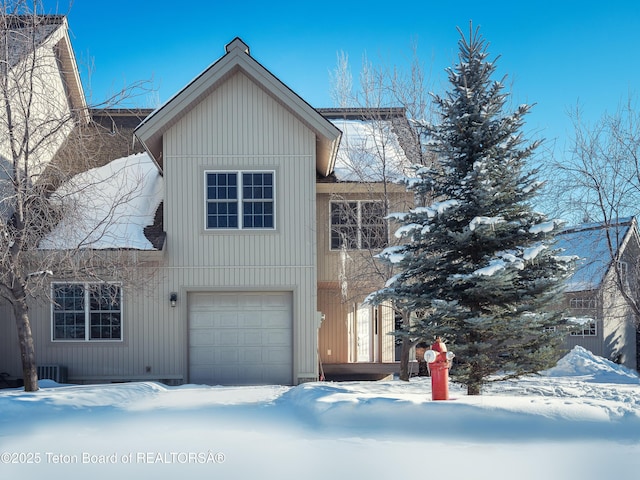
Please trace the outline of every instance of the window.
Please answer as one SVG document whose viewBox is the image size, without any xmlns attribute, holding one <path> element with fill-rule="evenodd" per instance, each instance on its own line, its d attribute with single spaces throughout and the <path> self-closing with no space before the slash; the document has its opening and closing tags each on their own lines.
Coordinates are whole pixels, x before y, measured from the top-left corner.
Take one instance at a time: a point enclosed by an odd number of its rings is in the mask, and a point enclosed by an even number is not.
<svg viewBox="0 0 640 480">
<path fill-rule="evenodd" d="M 569 305 L 571 309 L 593 309 L 597 308 L 597 302 L 596 298 L 592 297 L 575 297 L 569 299 Z"/>
<path fill-rule="evenodd" d="M 53 316 L 52 334 L 53 340 L 80 341 L 99 341 L 122 340 L 122 321 L 121 288 L 118 284 L 100 283 L 54 283 L 52 287 L 53 295 L 52 318 Z"/>
<path fill-rule="evenodd" d="M 343 202 L 330 202 L 331 224 L 331 249 L 345 248 L 350 249 L 380 249 L 386 247 L 388 243 L 387 225 L 384 216 L 384 203 L 377 201 L 343 201 Z"/>
<path fill-rule="evenodd" d="M 619 278 L 622 287 L 628 287 L 628 266 L 627 262 L 622 261 L 618 261 L 617 264 L 619 274 Z"/>
<path fill-rule="evenodd" d="M 274 229 L 275 224 L 274 211 L 274 172 L 205 172 L 206 208 L 206 229 Z"/>
<path fill-rule="evenodd" d="M 575 330 L 571 332 L 570 336 L 596 336 L 597 334 L 596 321 L 591 318 L 569 318 L 571 322 L 579 324 L 579 325 Z"/>
</svg>

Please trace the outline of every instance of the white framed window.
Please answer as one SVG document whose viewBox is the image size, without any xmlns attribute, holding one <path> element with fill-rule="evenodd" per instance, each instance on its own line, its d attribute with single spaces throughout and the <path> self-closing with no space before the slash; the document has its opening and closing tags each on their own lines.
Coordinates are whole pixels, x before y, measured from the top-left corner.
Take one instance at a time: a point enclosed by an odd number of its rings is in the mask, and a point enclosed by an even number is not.
<svg viewBox="0 0 640 480">
<path fill-rule="evenodd" d="M 275 229 L 275 171 L 205 171 L 205 229 L 209 230 L 226 229 Z"/>
<path fill-rule="evenodd" d="M 52 283 L 52 341 L 122 341 L 122 293 L 121 285 L 116 283 Z"/>
<path fill-rule="evenodd" d="M 628 287 L 628 263 L 624 261 L 618 261 L 617 264 L 618 270 L 620 275 L 620 279 L 623 287 Z"/>
<path fill-rule="evenodd" d="M 597 299 L 594 297 L 572 297 L 569 301 L 569 307 L 572 309 L 593 309 L 597 308 Z"/>
<path fill-rule="evenodd" d="M 382 249 L 388 245 L 388 232 L 383 201 L 331 201 L 330 206 L 331 229 L 330 242 L 330 249 L 335 250 L 343 248 L 354 250 L 359 249 Z"/>
<path fill-rule="evenodd" d="M 570 322 L 578 324 L 577 328 L 573 330 L 570 334 L 572 336 L 597 336 L 597 324 L 596 320 L 592 318 L 587 318 L 581 317 L 579 318 L 573 317 L 568 319 Z"/>
</svg>

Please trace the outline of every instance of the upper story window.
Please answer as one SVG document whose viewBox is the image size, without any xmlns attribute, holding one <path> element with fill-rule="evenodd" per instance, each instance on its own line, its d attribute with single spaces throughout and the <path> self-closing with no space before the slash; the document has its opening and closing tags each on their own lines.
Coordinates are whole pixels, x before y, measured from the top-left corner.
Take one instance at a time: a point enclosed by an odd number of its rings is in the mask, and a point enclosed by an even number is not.
<svg viewBox="0 0 640 480">
<path fill-rule="evenodd" d="M 275 229 L 274 203 L 275 199 L 274 171 L 213 172 L 208 170 L 205 174 L 206 206 L 206 229 Z"/>
<path fill-rule="evenodd" d="M 597 299 L 594 297 L 574 297 L 569 299 L 569 305 L 571 309 L 593 309 L 597 308 Z"/>
<path fill-rule="evenodd" d="M 122 302 L 120 285 L 108 283 L 53 283 L 52 288 L 53 305 L 52 310 L 52 340 L 57 341 L 95 341 L 122 340 Z"/>
<path fill-rule="evenodd" d="M 384 218 L 385 214 L 384 204 L 380 201 L 338 201 L 330 203 L 331 223 L 331 249 L 345 248 L 350 249 L 380 249 L 388 246 L 388 237 L 387 224 Z"/>
<path fill-rule="evenodd" d="M 623 287 L 628 287 L 628 266 L 627 262 L 622 261 L 618 261 L 617 264 L 618 269 L 619 273 L 619 280 L 620 280 Z"/>
</svg>

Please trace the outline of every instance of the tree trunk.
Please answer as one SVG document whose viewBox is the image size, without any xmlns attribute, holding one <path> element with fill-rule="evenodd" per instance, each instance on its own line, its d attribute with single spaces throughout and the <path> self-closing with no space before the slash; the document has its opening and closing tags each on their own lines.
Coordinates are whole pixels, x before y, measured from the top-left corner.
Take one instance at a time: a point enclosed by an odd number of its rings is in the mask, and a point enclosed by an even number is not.
<svg viewBox="0 0 640 480">
<path fill-rule="evenodd" d="M 484 379 L 483 374 L 479 365 L 474 363 L 470 365 L 471 370 L 469 380 L 467 384 L 467 395 L 481 395 L 481 388 L 484 382 L 483 379 Z"/>
<path fill-rule="evenodd" d="M 467 387 L 467 395 L 471 396 L 472 395 L 480 395 L 481 393 L 481 388 L 480 384 L 473 383 L 475 384 L 469 384 Z"/>
<path fill-rule="evenodd" d="M 409 359 L 412 343 L 410 339 L 406 336 L 402 338 L 400 358 L 400 372 L 399 379 L 403 381 L 409 381 Z"/>
<path fill-rule="evenodd" d="M 13 308 L 18 334 L 18 340 L 20 348 L 24 386 L 25 391 L 30 392 L 38 391 L 38 381 L 36 363 L 35 350 L 28 313 L 28 308 L 25 297 L 13 302 Z"/>
<path fill-rule="evenodd" d="M 408 336 L 404 335 L 401 339 L 400 366 L 399 379 L 403 381 L 409 381 L 409 359 L 411 350 L 413 343 Z M 402 310 L 402 325 L 406 332 L 410 331 L 411 321 L 410 316 L 410 312 L 406 310 Z"/>
</svg>

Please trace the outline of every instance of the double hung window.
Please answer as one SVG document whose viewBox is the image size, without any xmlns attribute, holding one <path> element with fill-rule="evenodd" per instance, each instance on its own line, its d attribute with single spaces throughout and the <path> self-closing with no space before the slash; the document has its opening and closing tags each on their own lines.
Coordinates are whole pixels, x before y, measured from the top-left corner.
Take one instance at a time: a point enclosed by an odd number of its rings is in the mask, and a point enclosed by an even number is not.
<svg viewBox="0 0 640 480">
<path fill-rule="evenodd" d="M 380 249 L 388 246 L 388 234 L 384 211 L 384 204 L 380 201 L 337 201 L 330 203 L 331 225 L 331 249 Z"/>
<path fill-rule="evenodd" d="M 571 309 L 578 309 L 582 310 L 587 309 L 597 309 L 597 298 L 590 296 L 586 297 L 572 297 L 569 301 L 569 305 Z"/>
<path fill-rule="evenodd" d="M 122 293 L 120 284 L 104 283 L 53 283 L 52 288 L 53 299 L 52 312 L 52 337 L 54 341 L 105 341 L 122 340 Z"/>
<path fill-rule="evenodd" d="M 213 172 L 208 170 L 205 174 L 206 216 L 205 225 L 206 229 L 275 229 L 275 211 L 274 207 L 275 197 L 274 171 Z"/>
<path fill-rule="evenodd" d="M 579 318 L 579 327 L 571 332 L 571 336 L 597 336 L 597 324 L 595 319 L 589 318 Z"/>
</svg>

